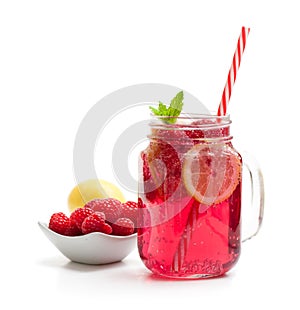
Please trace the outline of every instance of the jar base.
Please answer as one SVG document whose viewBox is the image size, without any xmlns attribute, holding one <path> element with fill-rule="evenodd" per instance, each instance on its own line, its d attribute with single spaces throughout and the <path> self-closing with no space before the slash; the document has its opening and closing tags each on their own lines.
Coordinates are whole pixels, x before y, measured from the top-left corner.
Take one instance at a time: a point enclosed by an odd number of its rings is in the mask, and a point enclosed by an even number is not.
<svg viewBox="0 0 300 310">
<path fill-rule="evenodd" d="M 179 275 L 177 274 L 164 274 L 152 271 L 152 276 L 160 279 L 171 280 L 198 280 L 205 279 L 220 278 L 226 276 L 226 273 L 206 274 L 184 274 Z"/>
</svg>

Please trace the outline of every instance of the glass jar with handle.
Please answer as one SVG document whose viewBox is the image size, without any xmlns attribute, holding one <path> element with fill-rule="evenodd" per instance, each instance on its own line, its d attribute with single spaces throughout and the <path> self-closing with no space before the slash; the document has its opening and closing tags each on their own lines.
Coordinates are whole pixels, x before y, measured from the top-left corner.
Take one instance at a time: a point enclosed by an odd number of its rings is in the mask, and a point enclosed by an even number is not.
<svg viewBox="0 0 300 310">
<path fill-rule="evenodd" d="M 243 162 L 241 156 L 233 146 L 230 132 L 231 116 L 225 116 L 190 114 L 180 116 L 175 124 L 166 122 L 166 117 L 155 117 L 150 122 L 149 146 L 140 154 L 139 171 L 139 191 L 138 246 L 140 256 L 146 267 L 154 273 L 162 276 L 174 278 L 200 278 L 221 276 L 232 268 L 236 263 L 240 255 L 241 241 L 241 207 L 242 179 L 243 167 L 250 171 L 251 185 L 249 189 L 252 193 L 254 207 L 259 210 L 258 227 L 261 225 L 264 201 L 263 178 L 259 168 L 252 163 Z M 245 239 L 252 238 L 248 235 Z M 256 234 L 257 230 L 251 235 Z"/>
</svg>

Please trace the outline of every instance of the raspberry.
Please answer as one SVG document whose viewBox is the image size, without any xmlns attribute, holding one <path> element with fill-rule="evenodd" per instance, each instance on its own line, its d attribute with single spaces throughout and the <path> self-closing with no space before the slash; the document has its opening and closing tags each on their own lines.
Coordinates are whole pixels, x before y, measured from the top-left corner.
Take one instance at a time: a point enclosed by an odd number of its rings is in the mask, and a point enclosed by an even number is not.
<svg viewBox="0 0 300 310">
<path fill-rule="evenodd" d="M 129 218 L 134 224 L 134 227 L 137 227 L 137 222 L 138 204 L 135 202 L 131 201 L 127 201 L 127 202 L 122 204 L 122 210 L 121 217 L 125 218 Z"/>
<path fill-rule="evenodd" d="M 94 232 L 102 232 L 108 234 L 112 233 L 112 229 L 111 226 L 106 223 L 105 222 L 105 217 L 104 213 L 100 212 L 94 212 L 94 213 L 85 218 L 83 222 L 81 227 L 83 234 L 86 234 Z"/>
<path fill-rule="evenodd" d="M 82 235 L 82 231 L 78 228 L 76 224 L 71 222 L 71 221 L 70 219 L 69 224 L 64 234 L 67 236 L 77 236 Z"/>
<path fill-rule="evenodd" d="M 185 132 L 182 130 L 181 131 L 182 125 L 174 125 L 174 130 L 171 130 L 159 129 L 154 132 L 155 136 L 160 139 L 166 142 L 171 144 L 180 142 L 180 140 L 183 140 L 183 142 L 186 138 Z"/>
<path fill-rule="evenodd" d="M 88 208 L 78 208 L 73 211 L 70 216 L 70 220 L 73 225 L 74 225 L 74 223 L 81 232 L 81 227 L 83 222 L 85 218 L 94 213 L 94 212 L 92 209 Z"/>
<path fill-rule="evenodd" d="M 130 235 L 134 233 L 134 223 L 128 218 L 119 218 L 113 225 L 112 223 L 113 234 L 116 235 L 123 236 Z"/>
<path fill-rule="evenodd" d="M 229 127 L 224 127 L 219 128 L 213 120 L 206 119 L 208 120 L 195 121 L 193 122 L 188 130 L 185 130 L 186 135 L 192 139 L 195 139 L 194 144 L 198 144 L 200 142 L 196 139 L 223 137 L 229 136 Z M 205 128 L 206 125 L 209 128 Z M 212 126 L 210 129 L 210 125 Z"/>
<path fill-rule="evenodd" d="M 204 134 L 202 130 L 198 129 L 190 129 L 185 131 L 187 136 L 191 139 L 202 139 L 204 138 Z"/>
<path fill-rule="evenodd" d="M 107 198 L 103 199 L 96 199 L 92 200 L 85 205 L 84 208 L 90 208 L 95 211 L 103 212 L 104 213 L 106 217 L 106 221 L 110 222 L 108 223 L 113 223 L 120 217 L 122 208 L 121 207 L 121 203 L 119 200 L 112 198 Z"/>
<path fill-rule="evenodd" d="M 64 235 L 66 231 L 69 226 L 70 221 L 68 217 L 62 212 L 58 212 L 60 213 L 54 213 L 51 217 L 49 223 L 49 229 L 50 229 L 57 233 Z"/>
<path fill-rule="evenodd" d="M 144 161 L 144 164 L 148 165 L 151 173 L 151 179 L 145 182 L 145 186 L 146 198 L 151 202 L 157 201 L 158 198 L 163 202 L 173 195 L 180 183 L 181 177 L 181 170 L 182 170 L 180 158 L 181 154 L 174 149 L 172 145 L 169 144 L 162 141 L 163 142 L 151 143 L 147 155 L 147 162 Z"/>
<path fill-rule="evenodd" d="M 104 213 L 99 211 L 95 211 L 94 213 L 101 217 L 104 222 L 106 221 L 106 217 Z"/>
<path fill-rule="evenodd" d="M 112 226 L 107 223 L 103 223 L 105 224 L 102 226 L 102 232 L 106 234 L 112 234 L 113 228 L 112 230 Z"/>
</svg>

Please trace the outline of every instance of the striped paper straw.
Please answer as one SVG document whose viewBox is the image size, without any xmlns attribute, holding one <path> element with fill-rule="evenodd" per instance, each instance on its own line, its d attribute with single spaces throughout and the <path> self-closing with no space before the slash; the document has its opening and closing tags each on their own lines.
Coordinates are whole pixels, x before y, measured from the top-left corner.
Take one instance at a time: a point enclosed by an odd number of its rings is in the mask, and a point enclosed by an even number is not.
<svg viewBox="0 0 300 310">
<path fill-rule="evenodd" d="M 221 101 L 219 105 L 218 112 L 217 111 L 218 116 L 222 116 L 226 115 L 228 105 L 231 95 L 233 86 L 235 82 L 237 74 L 237 72 L 240 66 L 241 60 L 246 44 L 247 37 L 250 31 L 250 28 L 248 28 L 242 27 L 241 33 L 238 40 L 236 49 L 233 57 L 232 64 L 228 73 L 227 81 L 224 88 Z"/>
</svg>

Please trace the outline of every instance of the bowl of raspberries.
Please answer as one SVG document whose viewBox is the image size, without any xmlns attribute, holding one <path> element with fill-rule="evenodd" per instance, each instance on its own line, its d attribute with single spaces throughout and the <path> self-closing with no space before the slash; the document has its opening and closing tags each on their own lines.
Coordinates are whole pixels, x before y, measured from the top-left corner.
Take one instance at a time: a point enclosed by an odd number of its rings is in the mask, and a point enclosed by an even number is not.
<svg viewBox="0 0 300 310">
<path fill-rule="evenodd" d="M 91 264 L 106 264 L 120 261 L 126 257 L 136 246 L 137 212 L 138 208 L 136 202 L 130 201 L 123 203 L 116 199 L 112 198 L 106 198 L 102 199 L 94 199 L 88 202 L 82 207 L 76 209 L 68 216 L 62 212 L 53 213 L 48 224 L 40 222 L 38 224 L 46 236 L 57 248 L 62 254 L 72 261 L 80 263 Z"/>
</svg>

